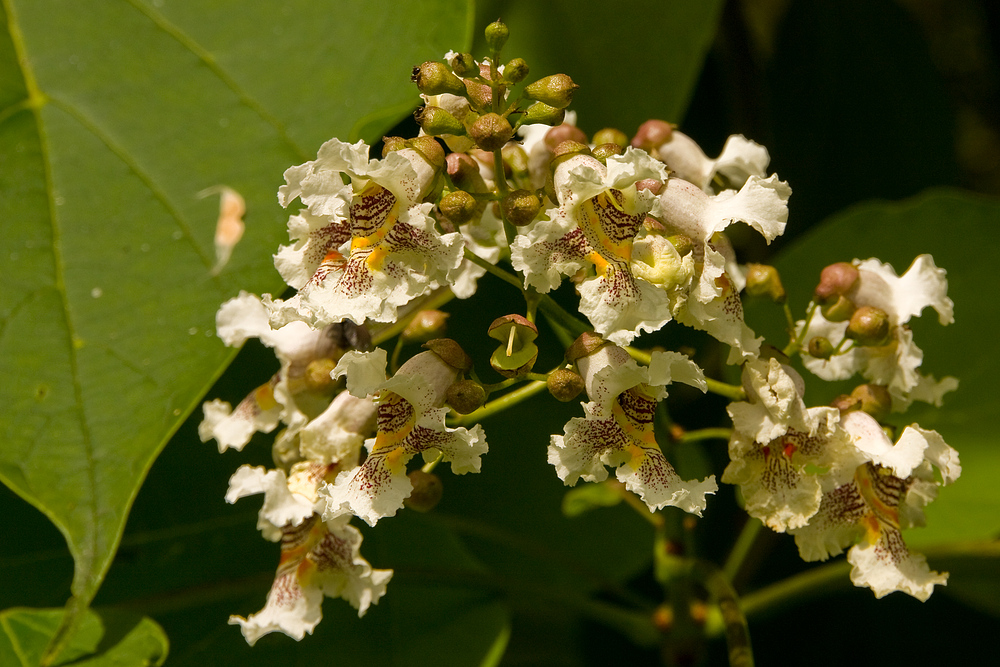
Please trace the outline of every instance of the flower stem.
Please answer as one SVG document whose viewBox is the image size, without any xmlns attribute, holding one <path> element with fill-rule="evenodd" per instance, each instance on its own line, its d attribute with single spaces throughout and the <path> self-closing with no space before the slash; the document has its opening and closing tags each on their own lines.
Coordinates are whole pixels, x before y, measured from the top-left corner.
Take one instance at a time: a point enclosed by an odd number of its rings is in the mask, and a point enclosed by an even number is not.
<svg viewBox="0 0 1000 667">
<path fill-rule="evenodd" d="M 686 443 L 712 439 L 729 440 L 732 434 L 732 429 L 725 427 L 717 427 L 713 428 L 707 428 L 690 431 L 686 431 L 677 438 L 677 442 Z"/>
<path fill-rule="evenodd" d="M 515 287 L 523 293 L 524 288 L 520 280 L 514 275 L 494 265 L 488 261 L 476 255 L 467 248 L 463 251 L 465 259 L 483 268 L 489 273 L 501 279 Z"/>
<path fill-rule="evenodd" d="M 482 407 L 468 414 L 454 419 L 452 423 L 453 426 L 463 426 L 476 423 L 486 418 L 510 408 L 527 399 L 539 393 L 547 388 L 547 382 L 536 381 L 530 383 L 489 402 Z"/>
<path fill-rule="evenodd" d="M 435 310 L 446 304 L 456 297 L 450 288 L 443 288 L 420 300 L 416 301 L 407 307 L 408 311 L 404 316 L 398 318 L 396 322 L 382 328 L 375 326 L 369 326 L 372 336 L 372 345 L 378 345 L 400 334 L 412 320 L 415 315 L 422 310 Z"/>
<path fill-rule="evenodd" d="M 794 324 L 790 334 L 790 341 L 783 351 L 784 354 L 789 357 L 802 348 L 804 342 L 809 330 L 813 316 L 817 307 L 816 302 L 811 302 L 806 313 L 802 330 L 798 336 L 794 336 Z"/>
<path fill-rule="evenodd" d="M 729 653 L 729 664 L 733 667 L 753 667 L 754 663 L 747 621 L 740 600 L 727 577 L 716 567 L 703 561 L 697 561 L 693 570 L 710 594 L 716 601 L 723 617 L 725 634 Z"/>
<path fill-rule="evenodd" d="M 707 388 L 708 392 L 722 396 L 734 401 L 741 401 L 746 399 L 746 394 L 742 387 L 726 383 L 706 377 Z M 648 366 L 651 362 L 651 353 L 631 347 L 625 348 L 633 359 L 642 364 Z"/>
<path fill-rule="evenodd" d="M 723 573 L 730 582 L 736 581 L 744 562 L 751 551 L 763 526 L 762 522 L 752 517 L 748 517 L 734 545 L 727 558 L 723 568 Z"/>
</svg>

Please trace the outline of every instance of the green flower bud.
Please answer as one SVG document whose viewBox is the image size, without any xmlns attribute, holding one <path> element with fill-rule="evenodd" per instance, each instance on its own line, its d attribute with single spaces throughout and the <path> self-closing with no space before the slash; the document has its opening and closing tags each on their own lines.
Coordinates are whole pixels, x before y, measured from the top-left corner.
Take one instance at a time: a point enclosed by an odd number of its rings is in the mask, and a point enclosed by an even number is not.
<svg viewBox="0 0 1000 667">
<path fill-rule="evenodd" d="M 511 138 L 513 134 L 513 129 L 507 119 L 495 113 L 487 113 L 476 120 L 469 129 L 469 135 L 482 150 L 493 151 L 502 148 Z"/>
<path fill-rule="evenodd" d="M 502 157 L 505 168 L 505 172 L 507 171 L 516 178 L 527 178 L 529 175 L 528 156 L 521 145 L 512 142 L 505 145 L 501 150 Z"/>
<path fill-rule="evenodd" d="M 383 136 L 383 142 L 382 157 L 385 158 L 388 154 L 404 149 L 406 146 L 406 142 L 402 137 L 394 136 Z"/>
<path fill-rule="evenodd" d="M 750 263 L 746 278 L 746 290 L 749 295 L 754 296 L 766 297 L 779 304 L 784 303 L 787 297 L 786 293 L 777 270 L 772 266 Z"/>
<path fill-rule="evenodd" d="M 840 262 L 825 267 L 821 273 L 820 281 L 816 288 L 814 293 L 817 301 L 826 303 L 838 296 L 846 295 L 856 283 L 859 277 L 859 270 L 851 264 L 846 262 Z"/>
<path fill-rule="evenodd" d="M 450 314 L 437 310 L 420 310 L 402 332 L 401 337 L 405 343 L 420 343 L 443 336 L 446 331 L 446 321 Z"/>
<path fill-rule="evenodd" d="M 538 197 L 530 191 L 521 189 L 509 193 L 501 202 L 501 208 L 504 218 L 515 226 L 524 226 L 534 220 L 541 208 L 541 203 Z"/>
<path fill-rule="evenodd" d="M 838 296 L 835 300 L 821 306 L 821 312 L 825 318 L 831 322 L 842 322 L 850 319 L 856 310 L 856 306 L 851 300 L 844 296 Z"/>
<path fill-rule="evenodd" d="M 557 108 L 541 102 L 536 102 L 529 107 L 518 122 L 518 126 L 529 124 L 544 124 L 556 126 L 563 123 L 565 116 L 565 110 Z"/>
<path fill-rule="evenodd" d="M 429 61 L 413 68 L 411 79 L 417 86 L 421 93 L 428 95 L 437 95 L 447 93 L 455 95 L 462 95 L 466 92 L 462 80 L 453 74 L 446 65 L 439 62 Z"/>
<path fill-rule="evenodd" d="M 481 215 L 480 204 L 473 196 L 463 190 L 457 190 L 449 193 L 442 198 L 438 206 L 439 210 L 444 217 L 454 225 L 461 225 L 467 223 Z"/>
<path fill-rule="evenodd" d="M 524 97 L 545 103 L 556 108 L 563 109 L 570 105 L 574 91 L 579 87 L 570 77 L 564 74 L 555 74 L 539 80 L 527 86 L 524 90 Z"/>
<path fill-rule="evenodd" d="M 593 143 L 598 144 L 613 143 L 623 148 L 629 145 L 628 137 L 621 131 L 615 128 L 603 128 L 593 135 Z"/>
<path fill-rule="evenodd" d="M 583 378 L 579 374 L 567 369 L 559 369 L 550 373 L 547 379 L 547 387 L 551 395 L 558 400 L 562 402 L 568 402 L 574 400 L 585 388 L 585 383 Z"/>
<path fill-rule="evenodd" d="M 422 347 L 435 353 L 446 363 L 460 371 L 467 372 L 471 369 L 473 364 L 472 360 L 456 341 L 446 338 L 439 338 L 425 342 Z"/>
<path fill-rule="evenodd" d="M 808 342 L 807 351 L 810 356 L 820 359 L 828 359 L 833 355 L 835 348 L 827 338 L 823 337 L 814 337 Z"/>
<path fill-rule="evenodd" d="M 593 156 L 603 163 L 606 163 L 608 157 L 615 155 L 621 155 L 623 151 L 622 147 L 615 143 L 604 143 L 596 146 L 592 151 Z"/>
<path fill-rule="evenodd" d="M 526 62 L 519 57 L 508 62 L 504 67 L 504 78 L 513 85 L 524 80 L 529 72 L 529 68 Z"/>
<path fill-rule="evenodd" d="M 478 76 L 480 72 L 479 66 L 471 54 L 467 53 L 459 53 L 452 59 L 451 64 L 455 74 L 460 77 Z"/>
<path fill-rule="evenodd" d="M 868 306 L 862 306 L 855 311 L 851 317 L 845 336 L 854 340 L 858 344 L 864 346 L 881 346 L 888 342 L 891 326 L 887 313 L 879 308 Z"/>
<path fill-rule="evenodd" d="M 466 135 L 466 130 L 462 123 L 450 113 L 442 108 L 434 106 L 426 106 L 417 110 L 414 115 L 416 121 L 427 135 L 438 136 L 447 134 L 456 135 Z"/>
<path fill-rule="evenodd" d="M 855 388 L 851 393 L 851 397 L 860 402 L 860 409 L 869 414 L 878 421 L 882 421 L 887 418 L 891 411 L 892 405 L 892 398 L 886 386 L 871 384 L 863 384 Z"/>
<path fill-rule="evenodd" d="M 410 494 L 404 501 L 405 506 L 419 512 L 427 512 L 433 509 L 440 501 L 443 495 L 443 485 L 439 477 L 432 473 L 423 472 L 420 468 L 407 474 L 413 487 Z"/>
<path fill-rule="evenodd" d="M 631 147 L 638 148 L 650 152 L 661 145 L 667 142 L 672 138 L 673 126 L 665 121 L 661 120 L 652 119 L 643 123 L 638 129 L 636 134 L 631 141 Z"/>
<path fill-rule="evenodd" d="M 445 400 L 446 404 L 460 414 L 468 414 L 481 407 L 485 403 L 486 393 L 483 387 L 477 382 L 466 379 L 454 383 L 447 389 Z"/>
<path fill-rule="evenodd" d="M 488 25 L 485 30 L 486 43 L 493 52 L 499 52 L 505 44 L 509 36 L 509 29 L 500 19 Z"/>
<path fill-rule="evenodd" d="M 443 169 L 445 164 L 445 155 L 444 150 L 439 141 L 429 136 L 420 136 L 411 139 L 405 142 L 406 147 L 411 148 L 416 151 L 426 160 L 429 165 L 437 171 Z"/>
<path fill-rule="evenodd" d="M 571 345 L 566 352 L 566 358 L 570 363 L 574 363 L 579 359 L 591 355 L 606 344 L 606 341 L 597 334 L 593 332 L 583 332 Z"/>
<path fill-rule="evenodd" d="M 521 315 L 513 314 L 495 319 L 488 331 L 489 336 L 503 343 L 492 355 L 490 361 L 492 368 L 505 377 L 513 377 L 530 371 L 537 359 L 538 349 L 533 341 L 537 338 L 537 327 Z"/>
</svg>

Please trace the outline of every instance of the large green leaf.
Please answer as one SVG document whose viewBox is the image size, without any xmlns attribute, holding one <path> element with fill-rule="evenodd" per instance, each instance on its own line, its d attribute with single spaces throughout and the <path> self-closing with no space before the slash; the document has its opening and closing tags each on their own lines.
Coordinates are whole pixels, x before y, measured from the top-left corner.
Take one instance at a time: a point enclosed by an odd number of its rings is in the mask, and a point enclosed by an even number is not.
<svg viewBox="0 0 1000 667">
<path fill-rule="evenodd" d="M 521 0 L 491 0 L 477 3 L 478 24 L 483 25 L 500 17 L 512 29 L 502 58 L 524 57 L 531 69 L 527 81 L 560 72 L 570 75 L 581 88 L 576 92 L 571 108 L 579 112 L 579 123 L 588 133 L 612 125 L 631 135 L 643 121 L 653 117 L 680 123 L 692 94 L 708 50 L 712 43 L 723 4 L 720 0 L 670 0 L 654 3 L 632 0 L 612 4 L 602 0 L 554 0 L 547 2 L 528 2 Z M 475 36 L 482 42 L 481 32 Z"/>
<path fill-rule="evenodd" d="M 274 195 L 284 167 L 307 160 L 330 135 L 347 136 L 361 117 L 375 130 L 380 109 L 418 101 L 408 78 L 410 67 L 429 55 L 468 45 L 469 3 L 459 0 L 416 3 L 290 1 L 277 4 L 224 0 L 161 3 L 138 0 L 4 0 L 0 6 L 7 29 L 0 34 L 0 247 L 5 279 L 0 298 L 0 433 L 0 479 L 58 525 L 77 564 L 71 592 L 82 605 L 92 598 L 114 554 L 131 503 L 155 455 L 231 356 L 214 337 L 214 311 L 241 288 L 258 292 L 281 290 L 269 256 L 285 237 L 284 218 Z M 196 194 L 219 183 L 235 188 L 247 198 L 247 231 L 224 272 L 211 274 L 217 203 Z"/>
<path fill-rule="evenodd" d="M 928 527 L 907 532 L 907 542 L 915 546 L 946 541 L 991 538 L 1000 534 L 1000 452 L 995 426 L 1000 407 L 994 385 L 1000 374 L 1000 358 L 992 350 L 1000 322 L 1000 301 L 996 297 L 1000 284 L 996 268 L 1000 263 L 1000 248 L 992 239 L 993 231 L 1000 214 L 1000 201 L 951 189 L 936 189 L 899 203 L 873 202 L 858 205 L 827 220 L 813 232 L 785 249 L 777 262 L 794 311 L 801 315 L 819 276 L 821 268 L 833 262 L 876 257 L 891 264 L 901 274 L 918 254 L 931 253 L 937 265 L 948 271 L 949 296 L 955 303 L 955 324 L 942 328 L 932 310 L 911 322 L 915 342 L 924 352 L 923 370 L 939 377 L 950 375 L 961 380 L 958 391 L 946 395 L 943 409 L 916 403 L 905 416 L 895 418 L 904 425 L 916 421 L 923 427 L 936 429 L 960 454 L 963 472 L 957 483 L 942 490 L 939 498 L 927 508 Z M 809 404 L 821 404 L 858 382 L 824 383 L 806 373 Z M 780 329 L 780 313 L 775 310 L 769 326 L 760 318 L 760 330 L 768 332 L 768 339 L 784 343 Z M 765 308 L 753 308 L 753 316 L 763 316 Z"/>
<path fill-rule="evenodd" d="M 101 615 L 88 609 L 80 620 L 79 629 L 58 658 L 60 664 L 70 662 L 81 667 L 130 667 L 136 665 L 160 666 L 167 656 L 168 644 L 167 639 L 159 625 L 150 619 L 119 612 L 108 612 Z M 31 609 L 15 608 L 0 612 L 0 664 L 23 667 L 33 667 L 38 664 L 46 648 L 59 626 L 64 613 L 63 609 Z"/>
</svg>

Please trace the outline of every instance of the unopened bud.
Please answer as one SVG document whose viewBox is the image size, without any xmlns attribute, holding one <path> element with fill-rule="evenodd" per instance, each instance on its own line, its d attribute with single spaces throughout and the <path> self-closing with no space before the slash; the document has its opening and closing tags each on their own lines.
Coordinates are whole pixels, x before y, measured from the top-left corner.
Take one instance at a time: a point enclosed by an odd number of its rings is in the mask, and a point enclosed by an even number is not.
<svg viewBox="0 0 1000 667">
<path fill-rule="evenodd" d="M 463 135 L 467 133 L 461 122 L 445 109 L 434 106 L 426 106 L 417 110 L 414 115 L 416 121 L 427 135 L 438 136 L 447 134 L 456 135 Z"/>
<path fill-rule="evenodd" d="M 854 340 L 860 345 L 867 346 L 877 346 L 884 345 L 888 340 L 891 327 L 888 315 L 884 310 L 870 306 L 862 306 L 852 315 L 845 335 Z"/>
<path fill-rule="evenodd" d="M 814 337 L 808 342 L 807 351 L 809 355 L 816 358 L 825 360 L 830 358 L 833 354 L 835 349 L 831 342 L 825 337 Z"/>
<path fill-rule="evenodd" d="M 439 62 L 430 61 L 413 68 L 411 79 L 422 93 L 431 96 L 446 93 L 456 95 L 464 95 L 465 87 L 462 81 L 450 71 L 447 66 Z"/>
<path fill-rule="evenodd" d="M 892 398 L 886 386 L 871 384 L 863 384 L 855 388 L 850 396 L 860 402 L 860 409 L 869 414 L 878 421 L 882 421 L 890 414 L 892 406 Z"/>
<path fill-rule="evenodd" d="M 443 484 L 437 475 L 418 469 L 407 474 L 413 488 L 409 496 L 403 501 L 408 508 L 421 512 L 427 512 L 433 509 L 440 501 L 443 495 Z"/>
<path fill-rule="evenodd" d="M 628 137 L 621 131 L 615 128 L 603 128 L 593 135 L 593 143 L 598 145 L 608 143 L 616 144 L 623 148 L 629 145 Z"/>
<path fill-rule="evenodd" d="M 569 76 L 564 74 L 554 74 L 539 80 L 527 86 L 524 90 L 524 97 L 538 101 L 563 110 L 571 104 L 573 94 L 578 87 Z"/>
<path fill-rule="evenodd" d="M 518 121 L 518 125 L 535 124 L 543 124 L 556 126 L 562 124 L 565 118 L 565 110 L 547 104 L 543 102 L 537 102 L 529 106 L 522 118 Z"/>
<path fill-rule="evenodd" d="M 459 53 L 453 57 L 450 64 L 456 75 L 460 77 L 476 76 L 479 75 L 479 67 L 470 53 Z"/>
<path fill-rule="evenodd" d="M 511 192 L 501 200 L 501 210 L 505 219 L 515 226 L 524 226 L 534 220 L 541 208 L 541 203 L 538 197 L 530 191 L 521 189 Z"/>
<path fill-rule="evenodd" d="M 564 123 L 554 127 L 546 132 L 543 140 L 545 144 L 550 150 L 554 150 L 558 145 L 566 141 L 572 141 L 585 145 L 589 142 L 587 136 L 581 129 L 569 124 Z"/>
<path fill-rule="evenodd" d="M 656 119 L 652 119 L 643 123 L 638 129 L 631 142 L 632 147 L 638 148 L 650 152 L 672 138 L 673 126 L 665 121 Z"/>
<path fill-rule="evenodd" d="M 466 96 L 469 100 L 471 105 L 478 111 L 488 110 L 492 105 L 492 89 L 489 85 L 468 79 L 465 79 Z"/>
<path fill-rule="evenodd" d="M 610 156 L 622 154 L 622 147 L 617 144 L 602 144 L 598 146 L 594 146 L 592 153 L 594 157 L 601 161 L 601 164 L 606 164 Z"/>
<path fill-rule="evenodd" d="M 495 319 L 488 329 L 488 336 L 502 342 L 490 358 L 491 367 L 505 377 L 513 377 L 530 371 L 537 359 L 538 349 L 533 341 L 537 338 L 537 327 L 521 315 L 512 314 Z"/>
<path fill-rule="evenodd" d="M 769 298 L 776 303 L 784 303 L 787 296 L 778 272 L 773 266 L 750 263 L 746 277 L 746 290 L 749 295 Z"/>
<path fill-rule="evenodd" d="M 459 414 L 468 414 L 481 407 L 485 403 L 486 395 L 484 388 L 477 382 L 467 379 L 456 382 L 449 387 L 446 393 L 445 402 Z"/>
<path fill-rule="evenodd" d="M 383 142 L 382 157 L 384 158 L 390 153 L 402 150 L 406 147 L 406 142 L 402 137 L 394 136 L 383 136 Z"/>
<path fill-rule="evenodd" d="M 552 162 L 550 166 L 554 167 L 559 159 L 578 154 L 583 154 L 590 155 L 591 153 L 589 146 L 571 140 L 567 140 L 557 145 L 553 150 Z"/>
<path fill-rule="evenodd" d="M 860 409 L 861 403 L 858 399 L 846 394 L 839 395 L 831 401 L 830 405 L 838 409 L 842 415 L 846 414 L 849 412 Z"/>
<path fill-rule="evenodd" d="M 486 42 L 492 51 L 499 52 L 505 44 L 509 36 L 509 29 L 500 19 L 488 25 L 485 30 L 485 34 Z"/>
<path fill-rule="evenodd" d="M 481 214 L 479 203 L 473 196 L 463 190 L 458 190 L 445 195 L 440 201 L 438 207 L 442 215 L 454 225 L 462 225 L 472 220 Z"/>
<path fill-rule="evenodd" d="M 487 113 L 476 120 L 469 130 L 469 135 L 482 150 L 493 151 L 502 148 L 511 138 L 513 134 L 513 129 L 508 120 L 496 113 Z"/>
<path fill-rule="evenodd" d="M 521 145 L 512 142 L 505 145 L 501 150 L 502 158 L 505 170 L 509 170 L 512 175 L 516 177 L 528 177 L 529 171 L 529 161 L 528 156 Z"/>
<path fill-rule="evenodd" d="M 308 389 L 314 392 L 321 393 L 325 393 L 332 390 L 338 383 L 332 378 L 331 373 L 337 364 L 333 359 L 327 358 L 321 358 L 310 361 L 305 369 L 304 378 L 304 382 Z"/>
<path fill-rule="evenodd" d="M 504 67 L 504 78 L 508 81 L 513 84 L 519 83 L 520 81 L 524 80 L 529 72 L 529 68 L 526 62 L 519 57 L 508 62 Z"/>
<path fill-rule="evenodd" d="M 437 310 L 420 310 L 402 332 L 401 337 L 405 343 L 420 343 L 443 336 L 447 327 L 446 321 L 450 314 Z"/>
<path fill-rule="evenodd" d="M 577 373 L 567 369 L 559 369 L 549 374 L 547 381 L 547 387 L 551 395 L 558 400 L 562 402 L 569 402 L 576 398 L 585 388 L 585 383 L 583 378 Z"/>
<path fill-rule="evenodd" d="M 439 338 L 425 342 L 422 347 L 435 353 L 446 363 L 463 372 L 467 372 L 471 369 L 473 364 L 472 360 L 456 341 L 446 338 Z"/>
<path fill-rule="evenodd" d="M 821 308 L 822 315 L 830 322 L 840 322 L 847 321 L 854 313 L 856 309 L 856 305 L 851 300 L 844 296 L 839 296 L 828 304 L 824 304 Z"/>
<path fill-rule="evenodd" d="M 840 262 L 827 266 L 822 270 L 819 283 L 814 292 L 817 301 L 826 302 L 837 296 L 846 295 L 856 283 L 859 277 L 859 270 L 851 264 L 846 262 Z"/>
<path fill-rule="evenodd" d="M 429 165 L 437 171 L 443 169 L 445 164 L 445 155 L 444 150 L 439 141 L 429 136 L 418 136 L 405 142 L 406 146 L 418 152 L 426 161 Z"/>
<path fill-rule="evenodd" d="M 579 359 L 591 355 L 606 344 L 606 341 L 597 334 L 593 332 L 583 332 L 571 345 L 566 352 L 566 358 L 570 363 L 574 363 Z"/>
<path fill-rule="evenodd" d="M 480 192 L 485 190 L 485 184 L 480 173 L 478 163 L 466 153 L 453 153 L 446 155 L 447 174 L 455 185 L 460 188 L 474 192 Z"/>
</svg>

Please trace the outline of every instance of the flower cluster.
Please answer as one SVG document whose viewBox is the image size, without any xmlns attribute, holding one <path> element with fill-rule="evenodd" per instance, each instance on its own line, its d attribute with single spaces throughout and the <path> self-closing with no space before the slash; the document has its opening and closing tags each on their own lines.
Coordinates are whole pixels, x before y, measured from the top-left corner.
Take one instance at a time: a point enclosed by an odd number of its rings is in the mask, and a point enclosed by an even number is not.
<svg viewBox="0 0 1000 667">
<path fill-rule="evenodd" d="M 612 467 L 624 493 L 635 494 L 643 513 L 671 506 L 700 517 L 718 488 L 715 476 L 686 480 L 664 454 L 664 438 L 678 438 L 663 418 L 668 390 L 674 381 L 732 397 L 729 460 L 720 481 L 739 486 L 746 511 L 776 531 L 793 533 L 805 560 L 824 559 L 848 548 L 854 583 L 871 587 L 878 597 L 897 589 L 924 600 L 945 578 L 908 550 L 899 531 L 922 521 L 921 507 L 960 473 L 957 455 L 936 432 L 908 426 L 893 445 L 879 420 L 917 400 L 938 404 L 958 381 L 924 376 L 908 320 L 932 305 L 944 325 L 953 319 L 944 273 L 925 254 L 901 277 L 876 259 L 837 264 L 824 270 L 814 300 L 783 353 L 766 344 L 744 322 L 742 290 L 784 302 L 784 289 L 772 267 L 741 267 L 726 231 L 739 222 L 769 243 L 785 231 L 791 188 L 768 170 L 767 149 L 741 136 L 730 137 L 718 158 L 710 159 L 693 140 L 661 120 L 644 123 L 632 138 L 608 128 L 589 139 L 566 110 L 576 86 L 566 74 L 551 75 L 522 87 L 524 61 L 496 62 L 504 32 L 493 23 L 493 59 L 453 53 L 413 70 L 425 104 L 416 114 L 420 137 L 385 137 L 381 159 L 369 159 L 369 146 L 330 139 L 311 162 L 289 168 L 277 196 L 282 206 L 298 208 L 287 221 L 291 243 L 278 249 L 274 266 L 296 294 L 287 300 L 242 293 L 220 308 L 218 334 L 230 346 L 254 337 L 276 351 L 280 371 L 233 409 L 218 399 L 205 404 L 200 434 L 225 449 L 243 449 L 255 434 L 282 427 L 273 445 L 274 469 L 242 467 L 233 475 L 227 500 L 264 493 L 258 528 L 282 547 L 277 575 L 264 609 L 246 619 L 234 616 L 249 643 L 274 630 L 299 639 L 319 622 L 323 596 L 344 597 L 362 614 L 385 593 L 391 570 L 375 570 L 358 554 L 362 535 L 349 523 L 355 516 L 372 526 L 408 505 L 428 509 L 424 486 L 442 461 L 456 474 L 479 472 L 488 447 L 480 419 L 515 401 L 485 402 L 491 394 L 530 380 L 564 402 L 586 392 L 582 415 L 548 438 L 547 459 L 565 485 L 605 482 Z M 470 297 L 484 274 L 496 274 L 523 295 L 524 315 L 499 310 L 485 333 L 501 342 L 488 363 L 504 380 L 481 382 L 473 360 L 455 341 L 441 337 L 445 316 L 421 311 L 431 301 Z M 700 331 L 723 346 L 728 364 L 741 364 L 742 388 L 711 380 L 687 353 L 629 348 L 639 337 L 661 331 L 671 320 Z M 790 357 L 799 352 L 805 368 L 825 380 L 862 375 L 870 382 L 828 407 L 805 403 L 805 383 Z M 535 321 L 543 315 L 565 350 L 564 361 L 547 373 L 533 372 L 543 338 Z M 405 343 L 426 340 L 425 350 L 399 363 Z M 394 353 L 370 345 L 399 334 Z M 553 297 L 566 280 L 577 292 Z M 564 306 L 569 297 L 585 322 Z"/>
</svg>

